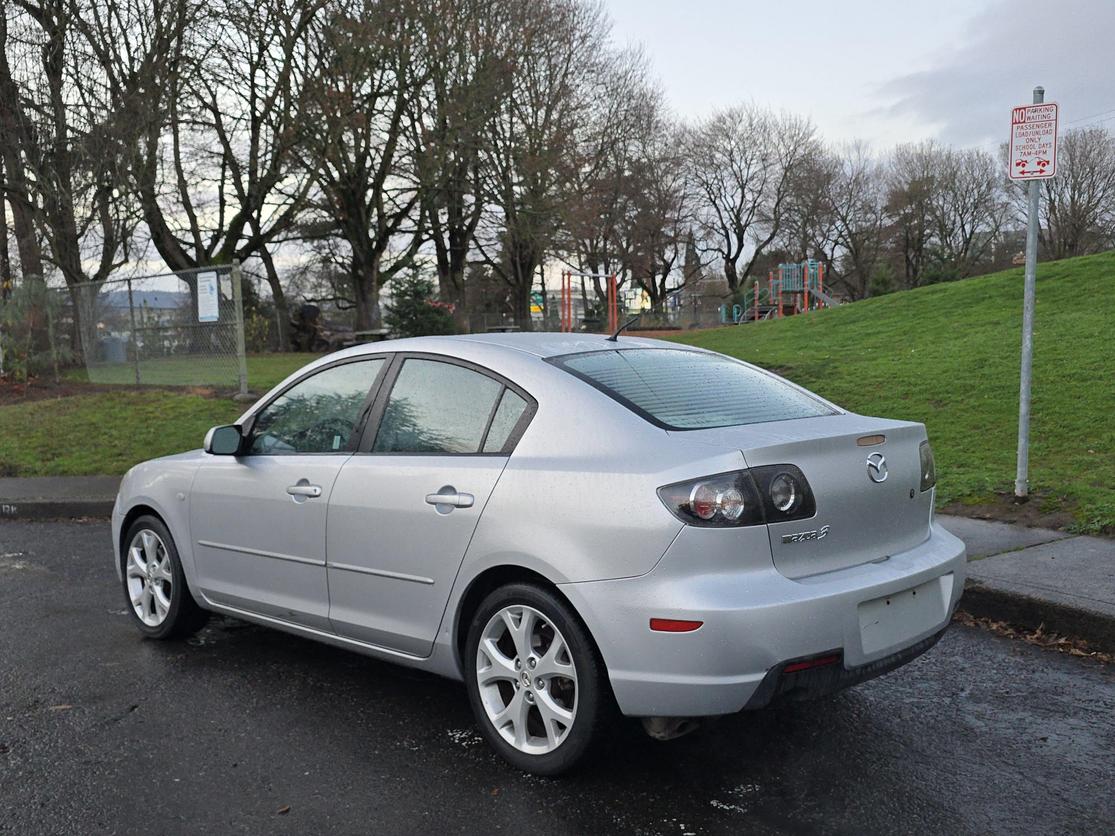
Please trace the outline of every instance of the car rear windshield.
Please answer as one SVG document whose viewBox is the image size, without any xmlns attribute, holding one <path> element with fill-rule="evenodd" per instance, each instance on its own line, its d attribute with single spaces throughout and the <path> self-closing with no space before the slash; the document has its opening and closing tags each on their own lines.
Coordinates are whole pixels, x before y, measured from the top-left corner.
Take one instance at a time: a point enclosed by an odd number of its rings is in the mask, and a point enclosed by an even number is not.
<svg viewBox="0 0 1115 836">
<path fill-rule="evenodd" d="M 667 429 L 691 430 L 811 417 L 833 414 L 833 409 L 773 376 L 721 355 L 680 349 L 618 349 L 554 357 L 550 361 L 607 394 L 648 420 Z"/>
</svg>

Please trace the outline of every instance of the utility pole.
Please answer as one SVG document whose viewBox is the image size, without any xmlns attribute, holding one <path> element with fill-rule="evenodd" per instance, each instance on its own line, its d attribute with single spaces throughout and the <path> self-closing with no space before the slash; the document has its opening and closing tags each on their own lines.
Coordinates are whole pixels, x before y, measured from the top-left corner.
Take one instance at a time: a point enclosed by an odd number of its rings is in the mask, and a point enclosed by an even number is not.
<svg viewBox="0 0 1115 836">
<path fill-rule="evenodd" d="M 1040 196 L 1041 181 L 1033 179 L 1028 181 L 1028 210 L 1024 278 L 1024 296 L 1017 455 L 1015 487 L 1015 497 L 1018 502 L 1027 501 L 1029 493 L 1029 442 L 1033 348 L 1033 327 L 1035 308 L 1035 294 Z M 1044 103 L 1044 87 L 1036 86 L 1033 91 L 1033 104 Z"/>
</svg>

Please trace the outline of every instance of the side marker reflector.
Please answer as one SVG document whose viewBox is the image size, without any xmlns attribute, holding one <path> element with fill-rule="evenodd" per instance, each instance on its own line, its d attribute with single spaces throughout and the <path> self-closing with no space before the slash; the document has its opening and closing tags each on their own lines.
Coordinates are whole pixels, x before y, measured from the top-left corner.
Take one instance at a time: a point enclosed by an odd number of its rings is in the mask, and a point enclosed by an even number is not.
<svg viewBox="0 0 1115 836">
<path fill-rule="evenodd" d="M 837 653 L 830 655 L 790 663 L 783 668 L 783 673 L 791 673 L 818 667 L 834 664 L 840 661 L 840 657 Z"/>
<path fill-rule="evenodd" d="M 649 624 L 652 631 L 681 633 L 679 632 L 691 632 L 696 630 L 703 625 L 702 621 L 681 620 L 658 618 L 651 618 Z"/>
</svg>

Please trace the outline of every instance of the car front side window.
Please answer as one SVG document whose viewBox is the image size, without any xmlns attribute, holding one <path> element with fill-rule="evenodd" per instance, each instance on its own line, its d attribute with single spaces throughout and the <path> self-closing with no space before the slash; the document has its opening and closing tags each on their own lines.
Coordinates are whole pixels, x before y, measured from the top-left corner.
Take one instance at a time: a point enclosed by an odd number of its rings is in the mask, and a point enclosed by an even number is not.
<svg viewBox="0 0 1115 836">
<path fill-rule="evenodd" d="M 369 391 L 384 363 L 384 358 L 371 358 L 326 368 L 295 384 L 266 406 L 257 416 L 252 429 L 250 454 L 283 455 L 306 453 L 328 453 L 345 451 L 360 420 Z"/>
</svg>

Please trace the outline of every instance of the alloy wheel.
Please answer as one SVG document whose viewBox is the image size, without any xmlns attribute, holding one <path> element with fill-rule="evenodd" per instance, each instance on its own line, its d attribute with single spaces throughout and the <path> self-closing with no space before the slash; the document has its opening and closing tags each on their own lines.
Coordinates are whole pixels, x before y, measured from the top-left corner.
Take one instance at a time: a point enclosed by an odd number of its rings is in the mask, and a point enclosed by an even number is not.
<svg viewBox="0 0 1115 836">
<path fill-rule="evenodd" d="M 575 722 L 578 692 L 576 668 L 567 642 L 550 619 L 538 610 L 525 605 L 508 605 L 493 614 L 484 629 L 478 646 L 475 670 L 481 701 L 488 719 L 503 739 L 520 751 L 532 755 L 548 754 L 558 748 L 567 737 Z"/>
<path fill-rule="evenodd" d="M 136 616 L 148 627 L 159 627 L 166 618 L 171 605 L 173 574 L 171 559 L 165 544 L 157 533 L 149 529 L 141 529 L 133 537 L 129 547 L 125 573 L 129 598 Z"/>
</svg>

